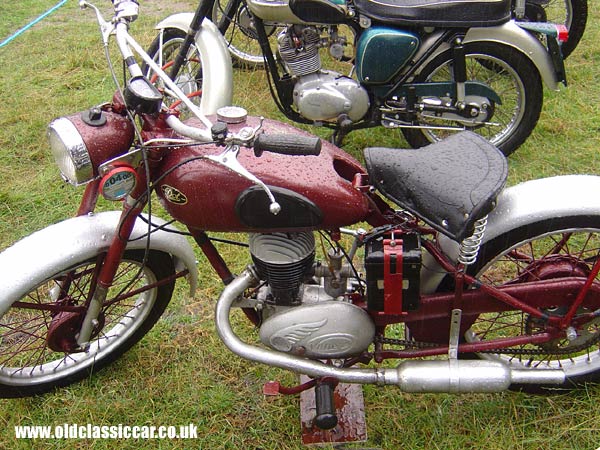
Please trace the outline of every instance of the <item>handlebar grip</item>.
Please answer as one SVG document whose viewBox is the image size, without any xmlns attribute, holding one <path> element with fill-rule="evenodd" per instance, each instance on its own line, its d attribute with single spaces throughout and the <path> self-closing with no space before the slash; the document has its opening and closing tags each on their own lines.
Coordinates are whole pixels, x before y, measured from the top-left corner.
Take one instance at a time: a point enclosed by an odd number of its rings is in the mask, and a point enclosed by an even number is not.
<svg viewBox="0 0 600 450">
<path fill-rule="evenodd" d="M 264 151 L 288 155 L 306 156 L 310 155 L 319 156 L 321 149 L 321 138 L 308 136 L 302 136 L 291 134 L 258 134 L 254 142 L 254 152 L 257 157 L 261 156 Z"/>
</svg>

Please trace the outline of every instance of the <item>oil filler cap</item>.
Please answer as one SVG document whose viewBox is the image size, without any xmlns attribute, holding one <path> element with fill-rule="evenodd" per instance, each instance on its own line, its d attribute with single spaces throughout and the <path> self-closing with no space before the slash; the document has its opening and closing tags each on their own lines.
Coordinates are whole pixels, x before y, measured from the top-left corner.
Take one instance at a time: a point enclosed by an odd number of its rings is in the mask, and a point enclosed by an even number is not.
<svg viewBox="0 0 600 450">
<path fill-rule="evenodd" d="M 222 122 L 229 124 L 236 124 L 245 122 L 247 118 L 248 113 L 244 108 L 236 106 L 228 106 L 217 109 L 217 119 Z"/>
</svg>

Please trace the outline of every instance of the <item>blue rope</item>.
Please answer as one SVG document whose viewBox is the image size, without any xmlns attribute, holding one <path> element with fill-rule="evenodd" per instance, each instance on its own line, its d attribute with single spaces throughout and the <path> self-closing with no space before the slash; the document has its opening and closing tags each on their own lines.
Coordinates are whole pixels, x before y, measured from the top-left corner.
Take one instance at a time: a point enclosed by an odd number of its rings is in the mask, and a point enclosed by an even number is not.
<svg viewBox="0 0 600 450">
<path fill-rule="evenodd" d="M 1 48 L 9 43 L 17 37 L 42 20 L 54 12 L 59 8 L 65 4 L 66 4 L 68 0 L 62 0 L 56 5 L 22 28 L 18 30 L 10 36 L 1 42 L 0 43 L 0 48 Z"/>
</svg>

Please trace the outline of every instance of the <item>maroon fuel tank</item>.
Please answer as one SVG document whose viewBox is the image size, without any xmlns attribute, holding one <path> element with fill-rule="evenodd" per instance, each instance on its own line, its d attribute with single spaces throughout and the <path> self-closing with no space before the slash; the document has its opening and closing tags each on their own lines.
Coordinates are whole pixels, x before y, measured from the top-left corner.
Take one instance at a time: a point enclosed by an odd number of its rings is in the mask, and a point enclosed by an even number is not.
<svg viewBox="0 0 600 450">
<path fill-rule="evenodd" d="M 158 194 L 164 207 L 174 218 L 191 228 L 209 231 L 286 231 L 320 229 L 334 229 L 364 220 L 370 212 L 369 202 L 364 194 L 351 185 L 355 173 L 367 173 L 359 162 L 337 147 L 324 141 L 320 156 L 288 156 L 265 152 L 258 158 L 251 149 L 241 147 L 238 160 L 246 169 L 270 187 L 281 208 L 280 214 L 274 215 L 269 212 L 270 202 L 265 191 L 246 179 L 216 163 L 200 157 L 220 154 L 225 148 L 214 145 L 204 145 L 184 147 L 170 151 L 162 162 L 161 172 L 168 174 L 158 182 Z M 264 119 L 262 131 L 266 133 L 308 134 L 294 127 L 276 121 Z M 245 126 L 258 126 L 259 118 L 248 117 L 247 122 L 228 126 L 233 131 Z"/>
</svg>

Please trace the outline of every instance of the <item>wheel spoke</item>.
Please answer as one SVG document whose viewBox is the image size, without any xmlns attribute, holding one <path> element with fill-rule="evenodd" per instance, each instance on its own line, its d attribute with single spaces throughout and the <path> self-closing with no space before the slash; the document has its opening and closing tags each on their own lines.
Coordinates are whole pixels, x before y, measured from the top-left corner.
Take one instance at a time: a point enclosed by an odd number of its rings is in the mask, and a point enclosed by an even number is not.
<svg viewBox="0 0 600 450">
<path fill-rule="evenodd" d="M 97 260 L 84 262 L 35 286 L 0 318 L 0 386 L 18 385 L 22 389 L 36 391 L 36 384 L 44 385 L 46 390 L 62 380 L 75 381 L 73 374 L 85 375 L 87 368 L 95 369 L 100 366 L 99 361 L 106 358 L 118 346 L 130 346 L 144 335 L 148 328 L 133 340 L 132 335 L 145 323 L 155 307 L 158 289 L 170 294 L 164 298 L 162 309 L 167 304 L 175 281 L 157 286 L 159 280 L 151 268 L 142 265 L 137 252 L 134 259 L 125 259 L 117 268 L 114 285 L 108 291 L 107 306 L 101 311 L 85 352 L 76 350 L 76 338 L 85 310 L 74 310 L 71 305 L 84 305 L 94 285 Z M 170 262 L 167 271 L 159 279 L 173 279 L 174 268 Z M 71 306 L 71 310 L 61 311 L 60 305 Z M 154 314 L 150 326 L 159 318 Z M 115 300 L 119 295 L 125 296 L 124 300 Z M 28 304 L 38 306 L 30 309 Z M 62 289 L 59 296 L 57 289 Z"/>
<path fill-rule="evenodd" d="M 526 336 L 542 333 L 554 333 L 556 337 L 549 341 L 541 344 L 522 345 L 504 350 L 492 352 L 494 358 L 499 358 L 512 366 L 532 369 L 561 368 L 569 374 L 579 374 L 591 371 L 600 371 L 600 320 L 591 313 L 600 308 L 595 302 L 587 305 L 585 301 L 575 315 L 577 336 L 568 340 L 564 332 L 548 328 L 545 322 L 518 311 L 510 311 L 482 314 L 475 320 L 466 336 L 468 341 L 479 342 L 501 338 Z M 600 235 L 599 231 L 569 229 L 563 231 L 559 230 L 530 238 L 505 250 L 484 267 L 477 276 L 498 286 L 508 284 L 573 276 L 582 278 L 590 274 L 591 266 L 587 258 L 597 260 L 600 254 L 599 248 Z M 571 300 L 567 298 L 563 302 L 541 312 L 551 315 L 565 315 L 569 309 Z M 482 358 L 490 357 L 491 353 L 481 353 Z M 584 324 L 583 318 L 589 321 Z"/>
</svg>

